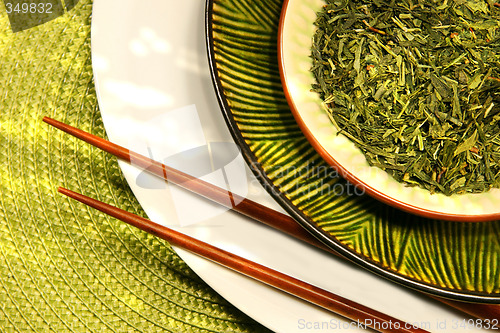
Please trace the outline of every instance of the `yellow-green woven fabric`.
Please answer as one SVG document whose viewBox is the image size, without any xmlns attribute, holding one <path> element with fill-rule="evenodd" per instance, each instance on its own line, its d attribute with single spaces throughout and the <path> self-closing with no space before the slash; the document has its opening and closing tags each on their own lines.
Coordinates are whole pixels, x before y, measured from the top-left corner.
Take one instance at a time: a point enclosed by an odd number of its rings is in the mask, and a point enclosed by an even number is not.
<svg viewBox="0 0 500 333">
<path fill-rule="evenodd" d="M 40 119 L 46 115 L 101 136 L 105 136 L 96 98 L 91 67 L 90 34 L 91 0 L 81 0 L 75 8 L 58 19 L 20 33 L 11 33 L 6 13 L 0 5 L 0 216 L 0 332 L 103 332 L 160 331 L 183 332 L 260 332 L 266 329 L 241 313 L 218 295 L 196 276 L 165 242 L 87 208 L 56 193 L 57 186 L 63 186 L 141 215 L 142 211 L 123 178 L 116 159 L 45 125 Z"/>
</svg>

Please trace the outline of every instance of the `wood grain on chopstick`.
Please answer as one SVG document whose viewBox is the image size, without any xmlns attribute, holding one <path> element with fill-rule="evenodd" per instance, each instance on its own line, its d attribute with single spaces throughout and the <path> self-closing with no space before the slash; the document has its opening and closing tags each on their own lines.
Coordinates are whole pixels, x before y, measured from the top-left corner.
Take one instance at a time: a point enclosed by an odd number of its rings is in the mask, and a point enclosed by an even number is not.
<svg viewBox="0 0 500 333">
<path fill-rule="evenodd" d="M 231 253 L 176 231 L 153 222 L 147 219 L 64 188 L 58 188 L 59 192 L 111 216 L 165 240 L 171 244 L 182 248 L 247 276 L 316 305 L 349 319 L 381 332 L 427 332 L 402 321 L 317 287 Z"/>
<path fill-rule="evenodd" d="M 337 253 L 328 248 L 302 228 L 290 217 L 248 199 L 238 197 L 225 190 L 162 164 L 101 138 L 71 126 L 47 117 L 42 119 L 47 123 L 96 147 L 112 154 L 128 162 L 132 161 L 139 166 L 153 174 L 200 195 L 251 218 L 288 234 L 296 238 L 337 255 Z M 500 305 L 476 304 L 444 299 L 439 297 L 431 296 L 435 300 L 480 319 L 500 319 Z M 241 202 L 237 205 L 228 207 L 227 195 L 232 195 L 236 202 Z"/>
</svg>

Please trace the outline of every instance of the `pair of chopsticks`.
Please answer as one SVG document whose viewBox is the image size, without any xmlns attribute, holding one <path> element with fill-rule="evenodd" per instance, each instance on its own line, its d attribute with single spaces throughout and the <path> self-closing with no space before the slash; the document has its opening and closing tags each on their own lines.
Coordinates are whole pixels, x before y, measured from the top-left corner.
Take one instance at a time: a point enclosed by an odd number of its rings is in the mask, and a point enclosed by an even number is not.
<svg viewBox="0 0 500 333">
<path fill-rule="evenodd" d="M 366 326 L 385 332 L 426 332 L 399 320 L 296 279 L 207 244 L 133 214 L 65 189 L 59 188 L 60 192 L 79 201 L 147 232 L 155 235 L 168 241 L 172 244 L 181 247 L 255 279 L 296 296 L 347 318 L 361 323 L 372 324 Z M 290 217 L 201 180 L 96 136 L 47 117 L 43 121 L 98 148 L 139 167 L 170 182 L 211 200 L 237 212 L 268 225 L 301 240 L 330 252 L 335 253 L 325 246 L 304 230 Z M 433 298 L 454 308 L 481 319 L 489 319 L 500 318 L 500 307 L 493 305 L 465 303 L 434 297 Z M 228 206 L 227 201 L 228 194 L 234 198 L 229 202 L 240 202 L 235 206 Z"/>
</svg>

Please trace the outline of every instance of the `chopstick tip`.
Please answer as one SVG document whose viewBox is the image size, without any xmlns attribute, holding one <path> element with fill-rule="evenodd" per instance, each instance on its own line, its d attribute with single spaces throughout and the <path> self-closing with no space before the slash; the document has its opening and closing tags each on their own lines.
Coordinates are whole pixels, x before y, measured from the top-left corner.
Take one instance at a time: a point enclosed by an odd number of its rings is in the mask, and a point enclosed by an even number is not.
<svg viewBox="0 0 500 333">
<path fill-rule="evenodd" d="M 59 186 L 57 189 L 58 192 L 65 195 L 69 195 L 67 194 L 71 191 L 63 187 Z"/>
<path fill-rule="evenodd" d="M 70 190 L 60 186 L 57 189 L 58 192 L 72 199 L 83 202 L 81 201 L 84 199 L 86 199 L 86 197 L 76 192 Z"/>
<path fill-rule="evenodd" d="M 57 121 L 47 116 L 44 116 L 42 120 L 44 122 L 50 125 L 54 126 L 54 125 L 56 122 Z"/>
</svg>

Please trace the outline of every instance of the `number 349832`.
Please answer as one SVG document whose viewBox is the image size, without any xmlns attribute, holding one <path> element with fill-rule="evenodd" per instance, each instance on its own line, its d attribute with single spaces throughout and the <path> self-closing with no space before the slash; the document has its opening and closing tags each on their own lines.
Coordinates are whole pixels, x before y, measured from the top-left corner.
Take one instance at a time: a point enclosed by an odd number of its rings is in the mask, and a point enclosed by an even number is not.
<svg viewBox="0 0 500 333">
<path fill-rule="evenodd" d="M 8 3 L 5 3 L 6 9 L 8 14 L 22 13 L 27 14 L 25 13 L 30 13 L 34 14 L 36 13 L 41 14 L 48 13 L 52 13 L 52 4 L 50 3 L 18 3 L 14 5 L 14 4 L 10 3 L 6 2 Z"/>
</svg>

